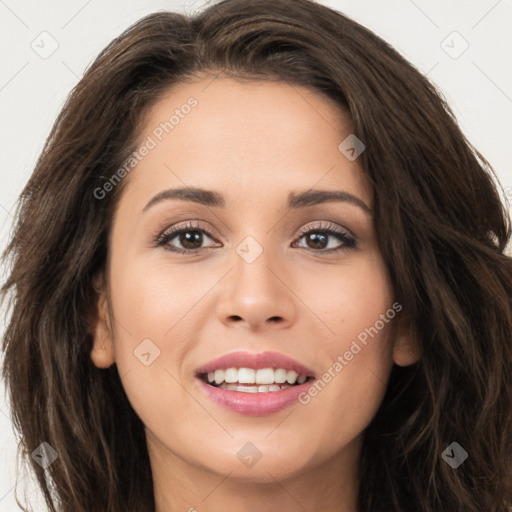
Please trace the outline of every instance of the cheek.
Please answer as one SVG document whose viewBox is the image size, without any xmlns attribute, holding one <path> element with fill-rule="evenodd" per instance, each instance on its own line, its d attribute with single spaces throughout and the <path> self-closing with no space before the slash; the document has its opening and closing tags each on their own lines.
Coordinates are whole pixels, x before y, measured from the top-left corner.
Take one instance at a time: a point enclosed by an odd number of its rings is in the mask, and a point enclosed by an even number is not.
<svg viewBox="0 0 512 512">
<path fill-rule="evenodd" d="M 178 384 L 172 377 L 180 378 L 176 371 L 184 357 L 198 337 L 190 329 L 193 307 L 197 304 L 208 289 L 208 283 L 204 284 L 200 279 L 191 278 L 179 265 L 171 266 L 156 262 L 152 264 L 143 258 L 128 258 L 124 259 L 117 257 L 116 264 L 111 267 L 111 299 L 115 325 L 115 356 L 119 374 L 127 377 L 122 381 L 131 403 L 139 414 L 144 417 L 143 409 L 151 404 L 148 410 L 159 411 L 158 401 L 173 395 L 176 401 L 181 397 Z M 155 394 L 155 390 L 160 390 L 162 394 Z"/>
<path fill-rule="evenodd" d="M 363 344 L 357 337 L 360 332 L 360 325 L 351 320 L 346 322 L 344 330 L 340 329 L 337 343 L 328 347 L 329 362 L 312 386 L 298 399 L 302 410 L 296 418 L 308 424 L 308 431 L 319 433 L 315 438 L 311 438 L 309 452 L 313 454 L 312 462 L 316 463 L 336 455 L 339 450 L 360 436 L 373 419 L 383 399 L 392 365 L 389 337 L 389 327 L 371 333 Z"/>
<path fill-rule="evenodd" d="M 133 408 L 146 426 L 157 431 L 174 430 L 182 423 L 188 424 L 197 422 L 201 412 L 196 411 L 187 394 L 183 393 L 181 374 L 177 373 L 184 356 L 194 344 L 195 337 L 191 336 L 189 318 L 191 309 L 209 288 L 199 280 L 193 279 L 179 266 L 173 267 L 159 263 L 150 264 L 142 258 L 127 258 L 123 262 L 119 257 L 111 269 L 111 284 L 112 306 L 115 318 L 115 339 L 116 363 L 127 396 Z M 174 413 L 180 411 L 179 416 Z"/>
<path fill-rule="evenodd" d="M 305 276 L 299 288 L 301 297 L 318 316 L 329 331 L 322 339 L 323 344 L 331 354 L 341 350 L 362 332 L 374 325 L 391 306 L 393 302 L 393 293 L 387 270 L 379 255 L 368 254 L 360 258 L 352 258 L 346 265 L 340 266 L 333 270 L 333 266 L 326 266 L 322 268 L 306 269 L 301 274 Z"/>
<path fill-rule="evenodd" d="M 392 323 L 399 313 L 393 308 L 393 296 L 387 272 L 379 257 L 359 261 L 357 267 L 344 268 L 339 280 L 323 280 L 323 290 L 315 292 L 316 304 L 323 312 L 321 316 L 329 328 L 329 335 L 318 338 L 318 349 L 322 354 L 323 370 L 315 384 L 299 400 L 304 408 L 303 416 L 313 423 L 311 429 L 329 433 L 337 442 L 320 444 L 317 449 L 318 458 L 332 455 L 336 448 L 349 442 L 364 430 L 377 412 L 385 392 L 392 365 L 392 346 L 390 338 Z"/>
<path fill-rule="evenodd" d="M 130 333 L 130 337 L 134 340 L 148 337 L 161 340 L 167 337 L 171 330 L 174 334 L 174 327 L 200 300 L 211 286 L 206 275 L 204 280 L 196 271 L 192 273 L 181 265 L 173 265 L 160 261 L 153 262 L 143 258 L 134 258 L 129 262 L 122 262 L 111 270 L 112 303 L 118 324 Z M 216 279 L 216 275 L 210 275 L 210 282 Z"/>
</svg>

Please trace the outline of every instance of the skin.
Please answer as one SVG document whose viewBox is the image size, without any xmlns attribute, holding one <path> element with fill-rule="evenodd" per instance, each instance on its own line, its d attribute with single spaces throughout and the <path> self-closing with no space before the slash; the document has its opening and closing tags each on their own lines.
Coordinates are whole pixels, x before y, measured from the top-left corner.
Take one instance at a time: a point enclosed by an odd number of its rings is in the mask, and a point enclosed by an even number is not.
<svg viewBox="0 0 512 512">
<path fill-rule="evenodd" d="M 264 416 L 245 416 L 221 408 L 203 394 L 194 377 L 196 368 L 222 355 L 239 350 L 280 352 L 311 368 L 319 378 L 365 329 L 373 325 L 394 303 L 392 286 L 377 243 L 372 213 L 350 202 L 328 202 L 287 212 L 288 193 L 310 190 L 344 190 L 372 207 L 372 191 L 357 159 L 350 162 L 337 147 L 351 132 L 350 120 L 329 98 L 303 87 L 273 82 L 250 82 L 211 77 L 176 86 L 157 102 L 144 118 L 141 141 L 193 95 L 199 103 L 129 174 L 112 223 L 109 260 L 104 278 L 97 281 L 99 293 L 92 359 L 100 369 L 117 364 L 129 400 L 145 425 L 158 512 L 171 511 L 357 511 L 357 473 L 362 434 L 380 405 L 393 364 L 410 365 L 420 357 L 405 320 L 398 314 L 306 405 L 296 403 L 280 412 Z M 186 225 L 188 220 L 208 231 L 196 245 L 198 253 L 178 254 L 152 244 L 156 236 L 173 225 Z M 146 204 L 162 190 L 185 186 L 215 190 L 225 197 L 226 207 L 218 208 L 175 199 L 160 201 L 141 213 Z M 303 227 L 314 230 L 328 222 L 350 231 L 357 246 L 328 254 L 326 249 L 343 246 L 343 240 L 329 234 L 328 245 L 317 245 L 298 231 Z M 247 236 L 252 236 L 264 251 L 253 263 L 247 263 L 235 250 Z M 133 353 L 142 340 L 150 338 L 161 354 L 147 367 Z M 249 441 L 263 454 L 255 465 L 246 468 L 236 454 Z M 184 248 L 177 236 L 168 245 Z"/>
</svg>

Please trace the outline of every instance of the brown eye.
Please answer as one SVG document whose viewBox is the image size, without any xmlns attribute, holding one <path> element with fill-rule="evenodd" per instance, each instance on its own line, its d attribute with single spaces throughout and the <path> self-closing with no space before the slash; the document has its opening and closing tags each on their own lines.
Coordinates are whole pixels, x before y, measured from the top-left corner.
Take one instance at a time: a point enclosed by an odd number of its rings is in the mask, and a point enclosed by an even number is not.
<svg viewBox="0 0 512 512">
<path fill-rule="evenodd" d="M 173 237 L 178 239 L 179 243 L 186 249 L 195 249 L 199 248 L 202 244 L 203 240 L 203 233 L 199 231 L 192 231 L 188 230 L 186 231 L 182 231 Z"/>
<path fill-rule="evenodd" d="M 328 253 L 340 251 L 355 247 L 356 243 L 355 237 L 346 230 L 337 226 L 329 223 L 327 226 L 320 226 L 301 230 L 301 235 L 298 240 L 304 240 L 306 246 L 304 248 L 312 250 L 316 252 L 324 252 Z"/>
<path fill-rule="evenodd" d="M 190 224 L 186 226 L 179 226 L 169 229 L 159 236 L 156 245 L 165 247 L 169 251 L 181 253 L 191 253 L 198 252 L 204 248 L 202 246 L 206 239 L 214 240 L 205 229 Z"/>
</svg>

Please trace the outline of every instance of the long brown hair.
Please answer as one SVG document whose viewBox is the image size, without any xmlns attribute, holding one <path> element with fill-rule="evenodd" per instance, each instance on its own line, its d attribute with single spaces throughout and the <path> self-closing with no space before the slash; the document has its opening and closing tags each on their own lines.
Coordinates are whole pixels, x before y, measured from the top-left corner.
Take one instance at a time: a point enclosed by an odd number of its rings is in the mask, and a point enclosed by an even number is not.
<svg viewBox="0 0 512 512">
<path fill-rule="evenodd" d="M 378 36 L 341 14 L 308 0 L 223 0 L 192 16 L 162 11 L 141 19 L 105 48 L 72 91 L 49 136 L 31 178 L 21 194 L 14 233 L 4 256 L 11 269 L 1 293 L 10 298 L 10 315 L 3 343 L 5 358 L 3 369 L 22 452 L 31 464 L 51 511 L 154 511 L 152 479 L 143 426 L 127 400 L 115 365 L 104 371 L 92 365 L 90 320 L 96 300 L 93 277 L 105 268 L 112 212 L 129 175 L 104 197 L 94 194 L 117 172 L 136 146 L 141 117 L 172 85 L 203 75 L 223 75 L 254 80 L 273 80 L 306 86 L 333 99 L 351 115 L 354 134 L 366 144 L 359 161 L 373 187 L 375 224 L 383 257 L 391 274 L 394 291 L 421 344 L 422 358 L 410 368 L 394 367 L 383 403 L 364 435 L 359 497 L 361 512 L 506 512 L 512 501 L 512 260 L 503 253 L 512 233 L 491 166 L 465 138 L 438 89 Z M 57 460 L 45 469 L 29 456 L 44 441 L 59 453 Z M 456 470 L 443 460 L 442 452 L 455 441 L 470 455 Z"/>
</svg>

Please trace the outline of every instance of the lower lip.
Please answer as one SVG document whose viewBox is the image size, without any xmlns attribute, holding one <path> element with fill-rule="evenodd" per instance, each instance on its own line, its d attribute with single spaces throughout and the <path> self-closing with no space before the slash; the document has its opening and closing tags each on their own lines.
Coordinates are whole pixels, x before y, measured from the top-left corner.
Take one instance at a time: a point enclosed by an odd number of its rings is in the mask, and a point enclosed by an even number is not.
<svg viewBox="0 0 512 512">
<path fill-rule="evenodd" d="M 196 378 L 201 388 L 209 398 L 222 407 L 236 413 L 247 415 L 269 415 L 281 411 L 297 402 L 300 394 L 307 391 L 313 380 L 288 388 L 279 391 L 251 393 L 241 392 L 234 391 L 212 386 L 206 383 L 201 378 Z"/>
</svg>

